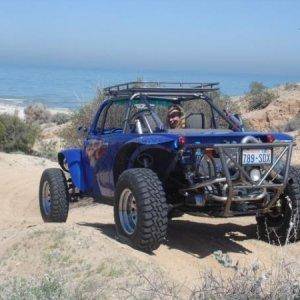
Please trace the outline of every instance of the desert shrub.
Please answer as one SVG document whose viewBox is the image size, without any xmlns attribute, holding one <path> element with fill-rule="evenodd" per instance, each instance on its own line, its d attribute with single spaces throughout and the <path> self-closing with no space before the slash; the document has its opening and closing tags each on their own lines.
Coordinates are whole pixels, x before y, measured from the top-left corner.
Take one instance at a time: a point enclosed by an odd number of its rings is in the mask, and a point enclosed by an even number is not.
<svg viewBox="0 0 300 300">
<path fill-rule="evenodd" d="M 3 144 L 5 135 L 5 127 L 3 123 L 1 121 L 0 124 L 0 145 Z"/>
<path fill-rule="evenodd" d="M 285 131 L 292 131 L 299 130 L 300 128 L 300 113 L 299 113 L 291 120 L 290 120 L 286 126 Z"/>
<path fill-rule="evenodd" d="M 225 277 L 220 274 L 216 274 L 210 271 L 204 272 L 200 286 L 194 290 L 193 295 L 189 298 L 194 299 L 257 299 L 298 299 L 300 295 L 299 266 L 298 262 L 291 262 L 286 259 L 280 259 L 282 260 L 275 261 L 271 268 L 267 268 L 256 262 L 248 267 L 239 267 L 238 265 L 234 266 L 234 272 L 230 275 Z"/>
<path fill-rule="evenodd" d="M 26 122 L 32 124 L 32 123 L 41 124 L 49 122 L 51 118 L 51 114 L 50 113 L 44 105 L 40 103 L 36 103 L 26 107 L 24 111 Z"/>
<path fill-rule="evenodd" d="M 68 114 L 59 112 L 51 116 L 51 122 L 58 124 L 56 125 L 61 125 L 66 123 L 70 120 L 71 116 Z"/>
<path fill-rule="evenodd" d="M 254 96 L 254 95 L 258 95 L 262 93 L 262 92 L 266 90 L 266 87 L 262 84 L 264 83 L 253 81 L 255 82 L 251 82 L 249 86 L 249 93 Z"/>
<path fill-rule="evenodd" d="M 287 91 L 292 91 L 297 90 L 300 86 L 298 84 L 294 83 L 288 83 L 288 82 L 284 84 L 284 89 Z"/>
<path fill-rule="evenodd" d="M 7 114 L 2 114 L 0 117 L 0 150 L 8 152 L 17 151 L 21 151 L 27 153 L 31 152 L 31 149 L 37 137 L 39 132 L 39 128 L 34 125 L 28 124 L 23 121 L 16 116 L 12 116 Z"/>
<path fill-rule="evenodd" d="M 51 275 L 45 274 L 41 279 L 33 278 L 28 279 L 26 278 L 14 277 L 4 284 L 2 282 L 0 285 L 0 299 L 65 299 L 68 295 L 65 289 L 64 283 L 62 278 Z"/>
<path fill-rule="evenodd" d="M 247 119 L 243 119 L 244 130 L 245 129 L 247 131 L 252 131 L 256 129 L 254 128 L 252 123 Z"/>
<path fill-rule="evenodd" d="M 267 89 L 262 83 L 258 82 L 252 82 L 250 85 L 249 89 L 250 89 L 248 93 L 244 96 L 248 104 L 248 109 L 251 110 L 249 111 L 262 109 L 266 107 L 273 101 L 278 97 L 275 93 Z"/>
<path fill-rule="evenodd" d="M 143 271 L 139 271 L 140 284 L 133 290 L 128 290 L 129 298 L 138 299 L 221 299 L 299 299 L 300 293 L 300 284 L 299 277 L 300 273 L 299 262 L 279 257 L 274 260 L 272 265 L 268 267 L 257 261 L 252 262 L 249 266 L 240 266 L 238 262 L 233 262 L 228 255 L 219 250 L 216 259 L 223 267 L 228 269 L 228 272 L 218 272 L 207 269 L 201 271 L 199 280 L 193 280 L 193 289 L 187 289 L 183 284 L 179 284 L 167 278 L 164 273 L 156 272 L 148 274 Z"/>
<path fill-rule="evenodd" d="M 70 117 L 70 124 L 65 128 L 61 131 L 60 135 L 63 139 L 66 147 L 81 146 L 82 142 L 85 137 L 85 134 L 79 135 L 78 130 L 79 127 L 87 128 L 88 129 L 99 107 L 104 99 L 104 95 L 99 91 L 95 99 L 81 107 L 80 109 L 72 113 Z"/>
<path fill-rule="evenodd" d="M 39 145 L 39 149 L 36 154 L 39 156 L 52 160 L 56 161 L 57 159 L 57 143 L 58 145 L 57 141 L 40 141 Z"/>
</svg>

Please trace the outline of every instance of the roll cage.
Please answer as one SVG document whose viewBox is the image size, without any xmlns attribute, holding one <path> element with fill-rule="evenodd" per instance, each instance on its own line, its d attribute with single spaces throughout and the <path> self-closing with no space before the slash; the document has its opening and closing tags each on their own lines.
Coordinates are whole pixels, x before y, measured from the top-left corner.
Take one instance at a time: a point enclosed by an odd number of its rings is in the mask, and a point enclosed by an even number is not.
<svg viewBox="0 0 300 300">
<path fill-rule="evenodd" d="M 104 89 L 103 91 L 109 101 L 120 101 L 121 99 L 128 101 L 127 106 L 123 129 L 123 132 L 128 132 L 130 125 L 130 115 L 134 104 L 134 100 L 138 99 L 146 105 L 147 109 L 151 114 L 156 126 L 157 131 L 164 131 L 165 129 L 163 123 L 153 108 L 150 104 L 149 100 L 162 101 L 166 101 L 170 102 L 170 105 L 175 104 L 181 104 L 184 102 L 198 99 L 204 101 L 209 105 L 211 112 L 213 128 L 217 128 L 216 114 L 225 120 L 232 129 L 236 131 L 242 131 L 242 126 L 238 120 L 232 115 L 226 111 L 224 111 L 217 106 L 213 101 L 213 97 L 219 90 L 219 83 L 215 82 L 211 83 L 169 82 L 154 82 L 132 82 L 111 86 Z"/>
</svg>

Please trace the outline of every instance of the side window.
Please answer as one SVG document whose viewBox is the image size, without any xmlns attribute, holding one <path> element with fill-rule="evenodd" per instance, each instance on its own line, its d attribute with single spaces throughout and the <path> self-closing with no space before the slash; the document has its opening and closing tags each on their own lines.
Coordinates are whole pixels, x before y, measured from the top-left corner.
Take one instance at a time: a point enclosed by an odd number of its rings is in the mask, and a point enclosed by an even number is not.
<svg viewBox="0 0 300 300">
<path fill-rule="evenodd" d="M 105 115 L 104 129 L 104 133 L 108 133 L 112 131 L 115 131 L 119 129 L 122 130 L 124 126 L 125 116 L 127 107 L 124 103 L 120 104 L 116 102 L 113 102 L 108 108 Z"/>
</svg>

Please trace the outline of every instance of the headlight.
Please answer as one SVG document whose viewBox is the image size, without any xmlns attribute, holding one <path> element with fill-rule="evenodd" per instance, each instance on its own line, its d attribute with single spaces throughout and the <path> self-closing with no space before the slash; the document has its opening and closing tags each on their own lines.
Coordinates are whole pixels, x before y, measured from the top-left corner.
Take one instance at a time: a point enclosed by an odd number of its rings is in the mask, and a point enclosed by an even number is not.
<svg viewBox="0 0 300 300">
<path fill-rule="evenodd" d="M 261 173 L 259 169 L 255 168 L 251 170 L 250 171 L 250 177 L 252 180 L 252 181 L 256 182 L 260 180 L 261 178 Z"/>
</svg>

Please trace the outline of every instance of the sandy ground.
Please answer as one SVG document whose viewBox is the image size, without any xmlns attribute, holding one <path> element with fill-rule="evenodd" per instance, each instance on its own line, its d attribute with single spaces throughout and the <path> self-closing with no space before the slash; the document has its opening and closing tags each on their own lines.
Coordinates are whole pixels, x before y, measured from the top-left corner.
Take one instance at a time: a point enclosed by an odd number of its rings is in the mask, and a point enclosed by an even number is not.
<svg viewBox="0 0 300 300">
<path fill-rule="evenodd" d="M 35 232 L 44 232 L 48 230 L 63 230 L 70 231 L 70 235 L 75 234 L 77 238 L 87 239 L 89 246 L 80 250 L 80 256 L 93 258 L 95 263 L 103 256 L 103 251 L 117 257 L 121 257 L 157 266 L 164 271 L 172 278 L 191 286 L 198 280 L 201 272 L 205 269 L 212 269 L 217 272 L 229 272 L 215 258 L 214 252 L 219 250 L 229 255 L 231 259 L 247 265 L 257 260 L 266 265 L 270 265 L 283 252 L 291 258 L 300 261 L 300 243 L 289 245 L 284 248 L 270 245 L 256 239 L 256 228 L 254 218 L 248 217 L 225 219 L 220 218 L 215 219 L 195 217 L 186 215 L 170 222 L 167 242 L 151 255 L 133 249 L 117 240 L 115 234 L 112 205 L 94 203 L 91 199 L 82 200 L 71 207 L 67 224 L 44 224 L 41 219 L 38 204 L 38 189 L 40 177 L 43 170 L 48 167 L 57 167 L 56 163 L 44 159 L 17 154 L 8 154 L 0 153 L 0 195 L 1 205 L 0 228 L 0 262 L 20 243 L 29 243 Z M 34 250 L 26 252 L 25 259 L 17 261 L 13 260 L 7 264 L 5 270 L 11 274 L 34 273 L 41 268 L 39 260 L 33 258 L 38 253 Z M 43 239 L 38 239 L 28 247 L 35 249 Z M 1 276 L 1 263 L 0 265 L 0 278 Z"/>
</svg>

